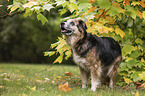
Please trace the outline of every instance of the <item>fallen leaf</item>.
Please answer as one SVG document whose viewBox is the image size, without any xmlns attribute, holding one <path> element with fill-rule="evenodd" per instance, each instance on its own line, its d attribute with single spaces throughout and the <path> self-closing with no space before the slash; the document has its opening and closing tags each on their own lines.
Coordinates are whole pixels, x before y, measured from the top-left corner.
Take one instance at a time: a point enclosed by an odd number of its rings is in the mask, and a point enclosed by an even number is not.
<svg viewBox="0 0 145 96">
<path fill-rule="evenodd" d="M 35 86 L 31 88 L 30 86 L 25 86 L 31 90 L 35 91 L 36 90 L 36 86 Z"/>
<path fill-rule="evenodd" d="M 137 91 L 135 94 L 135 96 L 139 96 L 139 92 Z"/>
<path fill-rule="evenodd" d="M 37 79 L 42 79 L 40 77 L 36 76 Z"/>
<path fill-rule="evenodd" d="M 58 89 L 64 92 L 70 92 L 72 89 L 68 87 L 68 82 L 67 82 L 64 84 L 61 83 L 58 87 Z"/>
<path fill-rule="evenodd" d="M 46 78 L 44 79 L 49 81 L 51 79 Z"/>
<path fill-rule="evenodd" d="M 54 84 L 56 82 L 54 81 L 50 82 Z"/>
<path fill-rule="evenodd" d="M 22 96 L 26 96 L 25 92 L 24 94 L 23 92 Z"/>
<path fill-rule="evenodd" d="M 65 75 L 70 76 L 74 75 L 70 72 L 65 72 Z"/>
<path fill-rule="evenodd" d="M 4 86 L 0 86 L 0 88 L 4 88 Z"/>
<path fill-rule="evenodd" d="M 4 80 L 9 81 L 11 81 L 7 78 L 4 78 Z"/>
</svg>

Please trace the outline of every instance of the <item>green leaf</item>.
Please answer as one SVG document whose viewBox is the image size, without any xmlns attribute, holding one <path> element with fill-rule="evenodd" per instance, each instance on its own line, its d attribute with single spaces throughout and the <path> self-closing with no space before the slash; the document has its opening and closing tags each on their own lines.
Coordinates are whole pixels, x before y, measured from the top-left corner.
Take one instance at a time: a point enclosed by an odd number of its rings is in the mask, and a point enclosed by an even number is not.
<svg viewBox="0 0 145 96">
<path fill-rule="evenodd" d="M 101 9 L 105 8 L 105 10 L 108 10 L 111 6 L 111 2 L 110 2 L 107 0 L 99 0 L 99 2 L 98 2 L 100 6 Z"/>
<path fill-rule="evenodd" d="M 135 60 L 137 59 L 131 59 L 131 60 L 127 62 L 127 67 L 131 69 L 131 68 L 135 66 L 137 61 Z"/>
<path fill-rule="evenodd" d="M 89 0 L 78 0 L 80 4 L 81 3 L 89 3 Z"/>
<path fill-rule="evenodd" d="M 117 2 L 121 2 L 125 0 L 116 0 Z"/>
<path fill-rule="evenodd" d="M 139 74 L 140 78 L 144 80 L 145 80 L 145 72 L 143 72 Z"/>
<path fill-rule="evenodd" d="M 26 8 L 25 13 L 23 16 L 25 17 L 30 16 L 31 16 L 33 12 L 28 8 Z"/>
<path fill-rule="evenodd" d="M 121 37 L 122 38 L 123 38 L 125 34 L 120 28 L 116 28 L 115 31 L 115 33 L 120 35 Z"/>
<path fill-rule="evenodd" d="M 141 44 L 142 46 L 143 42 L 141 39 L 138 38 L 134 41 L 138 44 Z"/>
<path fill-rule="evenodd" d="M 48 22 L 47 18 L 40 13 L 38 14 L 37 15 L 37 19 L 41 21 L 43 25 L 47 22 Z"/>
<path fill-rule="evenodd" d="M 27 7 L 30 8 L 34 6 L 35 5 L 39 5 L 39 3 L 37 2 L 29 2 L 23 5 L 24 9 L 25 8 Z"/>
<path fill-rule="evenodd" d="M 69 9 L 71 13 L 75 10 L 77 10 L 77 6 L 78 8 L 77 4 L 71 3 L 69 3 L 68 8 Z"/>
<path fill-rule="evenodd" d="M 71 58 L 72 53 L 71 50 L 69 50 L 65 52 L 66 58 L 65 56 L 66 61 L 70 56 Z"/>
<path fill-rule="evenodd" d="M 49 11 L 51 10 L 49 9 L 55 8 L 50 4 L 45 4 L 47 5 L 43 5 L 43 9 Z"/>
<path fill-rule="evenodd" d="M 145 18 L 145 11 L 143 11 L 143 14 L 142 12 L 143 15 L 144 20 Z"/>
<path fill-rule="evenodd" d="M 138 66 L 140 69 L 143 65 L 144 67 L 144 63 L 140 61 L 138 61 L 135 66 Z"/>
<path fill-rule="evenodd" d="M 141 51 L 137 50 L 133 51 L 130 55 L 130 57 L 135 58 L 139 57 L 141 55 Z"/>
<path fill-rule="evenodd" d="M 18 6 L 12 6 L 11 9 L 10 13 L 11 13 L 17 9 L 18 9 Z"/>
<path fill-rule="evenodd" d="M 126 15 L 129 16 L 130 16 L 134 19 L 136 19 L 136 16 L 139 16 L 138 11 L 132 7 L 128 6 L 125 6 L 126 11 L 125 12 Z"/>
<path fill-rule="evenodd" d="M 63 39 L 59 40 L 60 42 L 57 47 L 56 46 L 57 51 L 61 48 L 67 44 L 65 40 Z"/>
<path fill-rule="evenodd" d="M 59 11 L 60 15 L 66 14 L 65 13 L 68 11 L 65 9 L 61 9 L 60 13 Z"/>
<path fill-rule="evenodd" d="M 61 63 L 62 62 L 64 54 L 62 54 L 52 63 L 58 63 L 56 62 Z"/>
<path fill-rule="evenodd" d="M 127 67 L 127 63 L 124 62 L 120 64 L 120 71 L 128 71 L 129 69 Z"/>
<path fill-rule="evenodd" d="M 128 27 L 132 27 L 133 25 L 133 19 L 131 18 L 129 18 L 127 23 L 128 25 Z"/>
<path fill-rule="evenodd" d="M 142 73 L 137 71 L 135 72 L 132 74 L 131 73 L 131 78 L 133 78 L 133 81 L 136 82 L 141 79 L 138 74 Z"/>
<path fill-rule="evenodd" d="M 57 5 L 56 6 L 62 5 L 67 2 L 64 0 L 55 0 Z M 64 5 L 63 7 L 65 7 Z"/>
<path fill-rule="evenodd" d="M 49 52 L 44 52 L 44 56 L 49 56 L 47 55 L 51 56 L 55 54 L 55 51 L 47 51 Z"/>
<path fill-rule="evenodd" d="M 131 5 L 136 6 L 136 5 L 140 5 L 140 3 L 135 1 L 134 0 L 131 4 Z"/>
<path fill-rule="evenodd" d="M 127 54 L 131 54 L 131 52 L 135 50 L 135 47 L 131 45 L 125 45 L 122 50 L 123 56 L 126 56 Z"/>
<path fill-rule="evenodd" d="M 89 3 L 80 3 L 78 7 L 79 11 L 82 11 L 87 12 L 89 8 L 90 7 L 91 7 L 93 6 Z"/>
<path fill-rule="evenodd" d="M 51 43 L 51 48 L 53 48 L 59 45 L 60 43 L 60 41 L 57 42 L 52 44 Z"/>
<path fill-rule="evenodd" d="M 109 16 L 114 16 L 119 14 L 120 13 L 124 11 L 116 7 L 112 6 L 111 6 L 109 10 L 109 12 L 108 10 L 106 14 L 111 15 Z"/>
</svg>

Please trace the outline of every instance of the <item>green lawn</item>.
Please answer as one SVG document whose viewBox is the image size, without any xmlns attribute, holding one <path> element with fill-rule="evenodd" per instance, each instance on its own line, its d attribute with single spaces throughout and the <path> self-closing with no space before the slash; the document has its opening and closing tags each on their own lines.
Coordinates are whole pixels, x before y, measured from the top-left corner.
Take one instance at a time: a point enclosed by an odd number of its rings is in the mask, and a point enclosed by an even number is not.
<svg viewBox="0 0 145 96">
<path fill-rule="evenodd" d="M 118 86 L 113 89 L 103 86 L 103 87 L 97 89 L 96 92 L 94 92 L 90 91 L 90 87 L 87 89 L 82 89 L 81 86 L 81 81 L 80 74 L 79 70 L 77 66 L 57 65 L 41 65 L 43 64 L 38 65 L 32 64 L 34 65 L 24 64 L 14 64 L 0 63 L 0 95 L 3 96 L 135 96 L 135 93 L 138 91 L 134 88 L 123 89 L 123 88 Z M 69 87 L 73 90 L 71 91 L 66 93 L 59 90 L 58 87 L 61 83 L 62 82 L 63 84 L 67 82 L 69 83 Z M 139 90 L 139 96 L 144 96 L 145 92 L 143 90 Z M 70 72 L 74 75 L 72 76 L 67 76 L 66 77 L 65 72 Z"/>
</svg>

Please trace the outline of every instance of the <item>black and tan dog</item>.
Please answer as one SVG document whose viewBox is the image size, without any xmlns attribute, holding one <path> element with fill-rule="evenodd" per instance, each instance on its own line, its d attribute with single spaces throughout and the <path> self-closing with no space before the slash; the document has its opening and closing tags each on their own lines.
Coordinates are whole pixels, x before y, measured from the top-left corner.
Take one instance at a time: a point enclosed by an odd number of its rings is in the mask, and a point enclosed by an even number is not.
<svg viewBox="0 0 145 96">
<path fill-rule="evenodd" d="M 107 83 L 105 82 L 109 82 L 109 86 L 112 87 L 113 87 L 114 80 L 118 72 L 119 66 L 121 62 L 122 57 L 121 54 L 121 49 L 119 44 L 113 39 L 109 37 L 98 37 L 89 33 L 86 32 L 87 27 L 85 23 L 80 19 L 70 19 L 65 22 L 61 22 L 61 33 L 66 36 L 66 41 L 70 46 L 72 48 L 73 54 L 73 58 L 76 64 L 79 66 L 82 77 L 82 88 L 86 88 L 87 84 L 88 86 L 88 79 L 90 74 L 91 76 L 91 90 L 94 91 L 95 91 L 98 86 Z"/>
</svg>

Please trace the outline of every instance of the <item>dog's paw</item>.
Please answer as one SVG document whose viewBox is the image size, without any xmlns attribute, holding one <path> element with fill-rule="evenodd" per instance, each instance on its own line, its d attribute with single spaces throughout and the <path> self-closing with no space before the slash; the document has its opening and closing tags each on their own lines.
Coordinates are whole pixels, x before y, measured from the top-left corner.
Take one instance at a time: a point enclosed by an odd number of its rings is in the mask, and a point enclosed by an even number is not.
<svg viewBox="0 0 145 96">
<path fill-rule="evenodd" d="M 86 85 L 82 85 L 82 88 L 87 88 L 87 86 Z"/>
<path fill-rule="evenodd" d="M 91 91 L 95 91 L 94 92 L 96 91 L 96 87 L 91 87 Z"/>
</svg>

